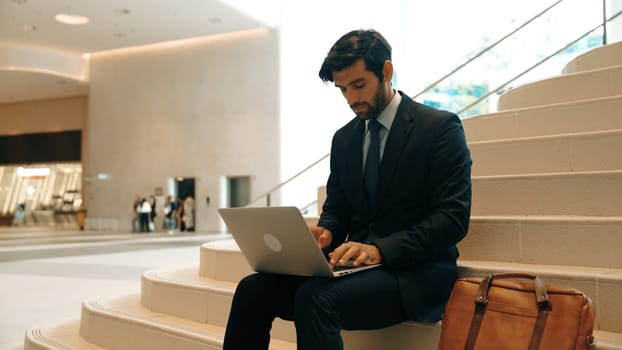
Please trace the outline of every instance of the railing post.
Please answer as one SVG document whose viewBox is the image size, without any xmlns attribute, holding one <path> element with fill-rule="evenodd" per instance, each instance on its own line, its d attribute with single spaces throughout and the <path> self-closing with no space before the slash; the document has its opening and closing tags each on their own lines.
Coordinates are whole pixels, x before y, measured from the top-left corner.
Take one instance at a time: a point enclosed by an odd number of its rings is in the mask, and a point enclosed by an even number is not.
<svg viewBox="0 0 622 350">
<path fill-rule="evenodd" d="M 602 1 L 603 7 L 602 5 L 603 11 L 603 21 L 602 26 L 603 24 L 603 45 L 607 45 L 607 24 L 606 5 L 606 0 L 604 0 Z"/>
<path fill-rule="evenodd" d="M 266 197 L 266 206 L 269 207 L 271 206 L 271 194 L 267 194 Z"/>
</svg>

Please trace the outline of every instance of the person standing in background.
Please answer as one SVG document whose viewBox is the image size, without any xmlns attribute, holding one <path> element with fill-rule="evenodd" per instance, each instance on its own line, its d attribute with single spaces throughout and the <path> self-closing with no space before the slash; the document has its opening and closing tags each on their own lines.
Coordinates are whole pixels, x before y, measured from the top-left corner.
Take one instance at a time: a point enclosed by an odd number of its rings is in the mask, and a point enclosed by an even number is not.
<svg viewBox="0 0 622 350">
<path fill-rule="evenodd" d="M 189 232 L 194 232 L 195 230 L 195 202 L 192 196 L 193 195 L 188 195 L 185 200 L 184 203 L 184 214 L 186 226 L 186 230 Z"/>
<path fill-rule="evenodd" d="M 139 232 L 140 230 L 139 209 L 139 208 L 141 204 L 141 197 L 137 194 L 134 199 L 132 213 L 133 211 L 132 224 L 132 232 Z"/>
<path fill-rule="evenodd" d="M 140 224 L 140 232 L 149 232 L 149 226 L 151 211 L 151 206 L 149 202 L 146 198 L 142 198 L 141 203 L 138 208 L 138 212 Z"/>
<path fill-rule="evenodd" d="M 151 195 L 149 197 L 149 203 L 151 207 L 151 210 L 149 216 L 149 231 L 151 232 L 155 232 L 155 217 L 157 216 L 156 209 L 156 200 L 155 196 Z"/>
<path fill-rule="evenodd" d="M 171 233 L 176 229 L 176 221 L 177 209 L 176 204 L 173 200 L 171 195 L 167 195 L 166 199 L 164 211 L 164 229 Z"/>
<path fill-rule="evenodd" d="M 179 227 L 180 231 L 180 232 L 184 232 L 186 230 L 185 215 L 185 205 L 184 201 L 180 198 L 178 198 L 177 203 L 177 213 L 176 217 L 177 221 L 177 227 Z"/>
</svg>

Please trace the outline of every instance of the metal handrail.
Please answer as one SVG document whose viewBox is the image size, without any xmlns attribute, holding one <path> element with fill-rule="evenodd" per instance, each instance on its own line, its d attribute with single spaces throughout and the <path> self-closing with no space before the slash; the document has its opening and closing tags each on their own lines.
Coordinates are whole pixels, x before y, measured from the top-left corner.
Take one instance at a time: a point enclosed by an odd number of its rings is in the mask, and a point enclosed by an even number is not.
<svg viewBox="0 0 622 350">
<path fill-rule="evenodd" d="M 590 34 L 597 29 L 602 26 L 606 26 L 606 24 L 617 17 L 622 14 L 622 11 L 618 11 L 615 15 L 611 17 L 606 21 L 591 29 L 573 41 L 563 47 L 552 54 L 546 57 L 511 79 L 496 88 L 472 103 L 468 105 L 456 113 L 456 114 L 460 115 L 467 110 L 481 102 L 487 98 L 494 93 L 499 91 L 512 82 L 528 73 L 539 66 L 558 54 L 576 43 Z"/>
<path fill-rule="evenodd" d="M 318 200 L 315 200 L 311 202 L 304 206 L 300 208 L 300 211 L 303 212 L 310 208 L 312 207 L 310 206 L 316 205 L 318 202 Z"/>
<path fill-rule="evenodd" d="M 285 181 L 259 196 L 249 202 L 247 206 L 258 201 L 259 200 L 265 197 L 267 198 L 267 206 L 270 206 L 270 197 L 272 193 L 278 190 L 304 173 L 325 159 L 330 156 L 330 152 L 306 167 Z"/>
<path fill-rule="evenodd" d="M 500 39 L 477 54 L 460 65 L 455 68 L 451 71 L 425 88 L 417 94 L 412 97 L 412 99 L 415 99 L 431 89 L 436 86 L 450 76 L 451 76 L 469 64 L 473 61 L 492 49 L 505 40 L 517 32 L 525 27 L 536 19 L 540 17 L 547 12 L 556 6 L 564 0 L 559 0 L 553 4 L 542 11 L 525 22 L 523 24 L 504 36 Z"/>
<path fill-rule="evenodd" d="M 607 21 L 606 0 L 602 0 L 602 6 L 603 12 L 602 10 L 603 20 L 603 24 L 605 24 L 609 21 Z M 607 29 L 606 25 L 603 25 L 603 45 L 606 45 L 607 43 Z"/>
</svg>

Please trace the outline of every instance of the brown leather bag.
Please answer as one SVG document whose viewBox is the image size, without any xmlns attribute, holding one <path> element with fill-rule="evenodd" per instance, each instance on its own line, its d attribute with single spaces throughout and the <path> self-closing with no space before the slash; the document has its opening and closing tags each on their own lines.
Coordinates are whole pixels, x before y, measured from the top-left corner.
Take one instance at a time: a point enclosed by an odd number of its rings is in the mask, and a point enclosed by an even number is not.
<svg viewBox="0 0 622 350">
<path fill-rule="evenodd" d="M 555 285 L 547 285 L 534 275 L 514 273 L 488 275 L 484 278 L 461 278 L 456 281 L 443 318 L 439 350 L 473 349 L 480 350 L 496 349 L 521 350 L 551 349 L 558 350 L 587 350 L 593 347 L 594 341 L 593 335 L 594 315 L 592 302 L 586 295 L 577 289 Z"/>
</svg>

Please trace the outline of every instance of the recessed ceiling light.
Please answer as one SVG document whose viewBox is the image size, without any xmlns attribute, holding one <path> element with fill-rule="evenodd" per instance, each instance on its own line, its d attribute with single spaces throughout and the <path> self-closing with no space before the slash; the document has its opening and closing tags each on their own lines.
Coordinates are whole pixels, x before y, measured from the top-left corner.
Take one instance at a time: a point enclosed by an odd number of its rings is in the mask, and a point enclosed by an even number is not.
<svg viewBox="0 0 622 350">
<path fill-rule="evenodd" d="M 70 14 L 57 14 L 55 17 L 56 21 L 66 24 L 73 25 L 83 25 L 89 23 L 89 18 L 85 16 Z"/>
</svg>

